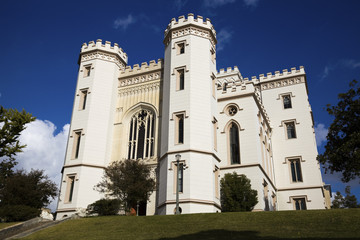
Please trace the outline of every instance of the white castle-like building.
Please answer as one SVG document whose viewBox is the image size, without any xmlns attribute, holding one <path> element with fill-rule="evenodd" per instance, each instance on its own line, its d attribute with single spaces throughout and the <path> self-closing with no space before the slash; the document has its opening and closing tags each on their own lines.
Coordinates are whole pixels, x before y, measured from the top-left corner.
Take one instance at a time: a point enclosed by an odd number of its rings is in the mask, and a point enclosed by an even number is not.
<svg viewBox="0 0 360 240">
<path fill-rule="evenodd" d="M 112 162 L 133 159 L 144 162 L 153 168 L 158 188 L 151 196 L 149 202 L 141 204 L 139 212 L 143 215 L 174 214 L 177 178 L 176 153 L 181 155 L 180 163 L 185 167 L 179 172 L 180 190 L 179 202 L 183 213 L 221 212 L 219 180 L 227 173 L 245 174 L 251 181 L 252 188 L 258 191 L 258 203 L 254 209 L 259 211 L 274 210 L 322 209 L 328 208 L 328 193 L 324 187 L 318 161 L 312 112 L 309 102 L 305 71 L 303 67 L 263 74 L 258 77 L 244 78 L 237 67 L 216 70 L 216 33 L 209 19 L 190 14 L 177 18 L 173 18 L 165 30 L 164 39 L 165 50 L 164 59 L 127 66 L 128 56 L 118 45 L 98 40 L 83 44 L 80 52 L 78 76 L 66 156 L 62 172 L 62 179 L 56 219 L 69 216 L 104 196 L 94 189 L 94 185 L 100 182 L 105 168 Z"/>
</svg>

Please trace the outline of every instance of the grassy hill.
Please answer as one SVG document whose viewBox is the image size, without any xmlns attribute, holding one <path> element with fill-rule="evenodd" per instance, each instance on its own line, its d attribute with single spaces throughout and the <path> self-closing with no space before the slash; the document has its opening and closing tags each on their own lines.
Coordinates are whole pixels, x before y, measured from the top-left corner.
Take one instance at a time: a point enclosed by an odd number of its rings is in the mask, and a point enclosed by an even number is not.
<svg viewBox="0 0 360 240">
<path fill-rule="evenodd" d="M 24 239 L 85 239 L 89 240 L 94 239 L 195 239 L 224 239 L 228 240 L 235 239 L 269 239 L 290 238 L 313 239 L 345 238 L 360 239 L 360 209 L 341 209 L 337 210 L 323 210 L 264 212 L 226 213 L 200 214 L 193 214 L 174 216 L 159 216 L 137 217 L 123 216 L 93 217 L 66 221 L 63 223 L 36 233 Z"/>
</svg>

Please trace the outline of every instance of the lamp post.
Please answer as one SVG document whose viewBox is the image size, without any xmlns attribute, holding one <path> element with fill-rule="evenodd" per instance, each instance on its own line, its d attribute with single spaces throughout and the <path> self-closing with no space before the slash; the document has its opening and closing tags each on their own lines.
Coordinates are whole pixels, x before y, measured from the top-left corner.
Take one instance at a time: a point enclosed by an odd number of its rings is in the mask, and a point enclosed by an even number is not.
<svg viewBox="0 0 360 240">
<path fill-rule="evenodd" d="M 176 160 L 177 172 L 176 171 L 177 176 L 176 179 L 177 179 L 176 183 L 177 181 L 176 192 L 176 210 L 175 214 L 177 215 L 180 214 L 179 207 L 179 191 L 180 185 L 179 172 L 181 155 L 180 154 L 176 154 L 175 156 Z"/>
</svg>

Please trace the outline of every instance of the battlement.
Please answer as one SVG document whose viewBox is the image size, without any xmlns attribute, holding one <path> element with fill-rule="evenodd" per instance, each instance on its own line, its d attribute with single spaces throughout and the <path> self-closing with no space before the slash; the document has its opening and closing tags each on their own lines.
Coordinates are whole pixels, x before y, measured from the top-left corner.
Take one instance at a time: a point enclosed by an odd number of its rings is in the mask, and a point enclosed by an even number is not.
<svg viewBox="0 0 360 240">
<path fill-rule="evenodd" d="M 121 49 L 117 43 L 115 43 L 112 47 L 111 42 L 107 41 L 106 40 L 104 45 L 101 39 L 97 39 L 96 42 L 92 41 L 91 40 L 88 44 L 84 43 L 82 44 L 81 53 L 81 54 L 92 51 L 96 50 L 100 50 L 108 52 L 115 54 L 121 58 L 126 64 L 128 60 L 128 56 L 127 55 L 122 48 Z"/>
<path fill-rule="evenodd" d="M 226 75 L 236 73 L 240 73 L 240 72 L 237 66 L 234 66 L 234 68 L 230 67 L 229 66 L 226 70 L 223 68 L 219 70 L 221 71 L 217 72 L 217 75 L 222 76 L 222 75 Z"/>
<path fill-rule="evenodd" d="M 144 62 L 140 64 L 142 65 L 136 64 L 134 64 L 133 67 L 129 66 L 126 66 L 124 72 L 123 70 L 120 74 L 120 77 L 126 77 L 130 75 L 141 74 L 152 71 L 157 70 L 159 70 L 163 68 L 163 59 L 158 59 L 157 63 L 155 60 L 152 60 L 148 62 L 150 63 Z"/>
<path fill-rule="evenodd" d="M 252 76 L 251 79 L 256 82 L 263 82 L 275 80 L 283 78 L 291 77 L 305 74 L 305 71 L 303 66 L 300 66 L 298 70 L 294 66 L 289 72 L 287 68 L 281 71 L 283 72 L 277 71 L 273 74 L 270 72 L 265 75 L 266 74 L 260 74 L 259 76 L 259 80 L 256 76 Z"/>
<path fill-rule="evenodd" d="M 166 37 L 168 33 L 169 33 L 171 29 L 178 28 L 190 24 L 198 26 L 202 28 L 206 28 L 211 31 L 215 38 L 216 38 L 216 32 L 209 18 L 206 18 L 204 21 L 203 17 L 198 15 L 197 18 L 194 18 L 194 14 L 190 13 L 187 15 L 187 19 L 184 15 L 178 17 L 178 19 L 174 18 L 172 18 L 166 29 L 164 33 L 164 37 Z"/>
</svg>

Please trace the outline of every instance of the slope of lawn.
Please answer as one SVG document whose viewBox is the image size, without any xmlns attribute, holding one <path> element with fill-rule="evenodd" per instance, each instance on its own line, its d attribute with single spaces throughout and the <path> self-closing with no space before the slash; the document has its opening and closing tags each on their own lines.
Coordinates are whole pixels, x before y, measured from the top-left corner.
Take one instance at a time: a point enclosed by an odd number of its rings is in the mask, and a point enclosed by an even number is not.
<svg viewBox="0 0 360 240">
<path fill-rule="evenodd" d="M 0 223 L 0 230 L 7 227 L 20 223 L 21 222 L 12 222 L 6 223 L 7 222 L 3 223 Z"/>
<path fill-rule="evenodd" d="M 287 238 L 318 239 L 322 238 L 326 239 L 335 238 L 360 238 L 360 209 L 340 209 L 338 210 L 319 210 L 297 211 L 265 212 L 218 213 L 204 214 L 187 214 L 182 215 L 137 217 L 124 216 L 95 217 L 70 220 L 66 221 L 53 227 L 43 230 L 25 238 L 24 239 L 114 239 L 214 239 L 268 239 Z"/>
</svg>

